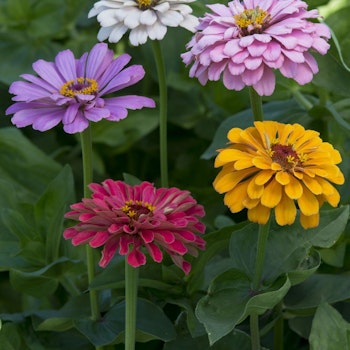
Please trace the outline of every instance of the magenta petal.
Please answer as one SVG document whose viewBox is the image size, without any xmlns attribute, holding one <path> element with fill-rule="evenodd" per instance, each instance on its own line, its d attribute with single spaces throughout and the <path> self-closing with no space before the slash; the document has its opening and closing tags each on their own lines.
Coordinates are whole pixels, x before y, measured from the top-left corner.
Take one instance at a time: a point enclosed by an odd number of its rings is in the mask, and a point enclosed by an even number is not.
<svg viewBox="0 0 350 350">
<path fill-rule="evenodd" d="M 163 259 L 163 254 L 159 247 L 156 244 L 152 243 L 148 243 L 150 244 L 146 244 L 146 248 L 148 252 L 154 261 L 160 263 Z"/>
<path fill-rule="evenodd" d="M 141 265 L 145 265 L 146 263 L 146 256 L 141 252 L 137 249 L 134 249 L 128 254 L 127 259 L 127 263 L 133 267 L 138 267 Z"/>
<path fill-rule="evenodd" d="M 90 246 L 94 248 L 99 247 L 105 244 L 109 238 L 110 236 L 108 232 L 106 231 L 98 231 L 100 232 L 96 232 L 96 234 L 94 238 L 89 242 Z"/>
<path fill-rule="evenodd" d="M 108 241 L 107 242 L 103 250 L 102 251 L 102 256 L 99 262 L 99 266 L 104 267 L 102 268 L 106 267 L 111 260 L 115 254 L 119 246 L 119 239 L 117 239 Z"/>
<path fill-rule="evenodd" d="M 78 232 L 72 239 L 72 244 L 74 245 L 78 245 L 83 244 L 89 242 L 92 237 L 94 237 L 95 233 L 96 232 L 90 231 L 81 231 L 83 232 Z"/>
</svg>

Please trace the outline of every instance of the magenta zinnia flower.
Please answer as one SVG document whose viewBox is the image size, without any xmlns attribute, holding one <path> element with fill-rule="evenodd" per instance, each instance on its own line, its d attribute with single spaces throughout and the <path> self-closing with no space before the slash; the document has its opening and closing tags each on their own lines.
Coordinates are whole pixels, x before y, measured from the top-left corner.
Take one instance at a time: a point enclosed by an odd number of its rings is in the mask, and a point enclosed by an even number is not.
<svg viewBox="0 0 350 350">
<path fill-rule="evenodd" d="M 294 79 L 300 85 L 308 83 L 318 71 L 318 66 L 316 61 L 309 51 L 313 50 L 324 55 L 330 47 L 326 40 L 330 38 L 329 28 L 325 24 L 309 22 L 309 19 L 320 18 L 317 10 L 307 11 L 307 4 L 300 0 L 232 0 L 227 6 L 220 4 L 208 5 L 212 12 L 199 19 L 196 33 L 187 45 L 189 51 L 181 55 L 183 62 L 187 65 L 194 62 L 190 70 L 190 77 L 197 77 L 203 86 L 209 81 L 218 81 L 223 74 L 223 83 L 227 89 L 240 90 L 247 86 L 252 86 L 259 95 L 271 95 L 275 87 L 275 76 L 273 70 L 278 69 L 285 77 Z"/>
<path fill-rule="evenodd" d="M 34 129 L 41 131 L 45 131 L 54 127 L 62 121 L 64 131 L 68 133 L 75 133 L 80 132 L 87 128 L 90 121 L 96 122 L 105 119 L 112 121 L 119 121 L 127 116 L 127 109 L 139 109 L 143 107 L 154 107 L 155 103 L 151 98 L 133 95 L 104 98 L 104 96 L 135 84 L 143 78 L 145 73 L 143 67 L 139 65 L 134 65 L 124 68 L 132 58 L 126 53 L 114 59 L 114 54 L 105 43 L 99 43 L 94 46 L 90 52 L 84 54 L 77 60 L 70 50 L 64 50 L 57 55 L 54 62 L 39 60 L 33 64 L 33 69 L 39 76 L 24 73 L 21 77 L 26 81 L 15 81 L 10 87 L 10 93 L 17 95 L 12 98 L 16 102 L 6 110 L 6 114 L 13 114 L 12 123 L 19 127 L 24 127 L 32 124 Z"/>
<path fill-rule="evenodd" d="M 176 188 L 162 188 L 156 189 L 150 182 L 144 182 L 139 185 L 133 186 L 128 185 L 121 181 L 114 181 L 109 179 L 104 181 L 102 185 L 94 183 L 89 186 L 92 191 L 92 198 L 84 198 L 82 202 L 71 205 L 72 211 L 67 213 L 65 217 L 79 221 L 76 225 L 64 231 L 64 237 L 72 240 L 73 245 L 89 243 L 92 248 L 104 246 L 99 266 L 106 267 L 117 251 L 122 255 L 127 255 L 127 262 L 134 267 L 146 264 L 146 257 L 143 251 L 147 251 L 155 262 L 161 262 L 163 258 L 162 250 L 169 254 L 175 264 L 188 274 L 191 268 L 191 264 L 183 259 L 183 255 L 187 253 L 193 256 L 198 254 L 198 249 L 203 250 L 206 242 L 196 234 L 203 234 L 206 226 L 198 220 L 204 216 L 204 209 L 193 198 L 188 191 L 183 191 Z"/>
</svg>

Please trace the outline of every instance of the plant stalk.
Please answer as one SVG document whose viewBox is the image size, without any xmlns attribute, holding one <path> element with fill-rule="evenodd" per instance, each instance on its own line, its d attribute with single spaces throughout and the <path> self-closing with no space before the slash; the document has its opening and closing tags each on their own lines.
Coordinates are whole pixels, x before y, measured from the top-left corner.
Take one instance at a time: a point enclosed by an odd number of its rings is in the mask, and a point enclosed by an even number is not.
<svg viewBox="0 0 350 350">
<path fill-rule="evenodd" d="M 159 124 L 160 158 L 160 162 L 161 184 L 162 187 L 168 187 L 168 168 L 167 145 L 167 93 L 166 74 L 163 56 L 162 53 L 160 43 L 158 40 L 152 40 L 152 45 L 154 54 L 158 77 L 159 89 L 159 109 L 160 117 Z"/>
<path fill-rule="evenodd" d="M 83 183 L 84 189 L 83 194 L 85 198 L 89 197 L 90 193 L 88 186 L 93 180 L 92 152 L 92 142 L 91 129 L 90 125 L 80 134 L 81 136 L 82 160 L 83 164 Z M 87 271 L 89 287 L 95 275 L 95 264 L 94 253 L 93 248 L 86 244 Z M 97 292 L 94 290 L 90 290 L 89 293 L 91 313 L 91 319 L 96 322 L 100 317 L 99 306 L 98 308 Z M 101 350 L 104 348 L 96 345 L 95 350 Z"/>
<path fill-rule="evenodd" d="M 138 277 L 139 268 L 134 268 L 125 261 L 125 324 L 125 350 L 134 350 L 136 341 L 136 327 L 137 305 L 137 299 Z"/>
<path fill-rule="evenodd" d="M 251 107 L 253 115 L 254 121 L 263 121 L 264 117 L 263 115 L 262 100 L 261 96 L 255 91 L 253 87 L 249 87 L 249 92 Z"/>
</svg>

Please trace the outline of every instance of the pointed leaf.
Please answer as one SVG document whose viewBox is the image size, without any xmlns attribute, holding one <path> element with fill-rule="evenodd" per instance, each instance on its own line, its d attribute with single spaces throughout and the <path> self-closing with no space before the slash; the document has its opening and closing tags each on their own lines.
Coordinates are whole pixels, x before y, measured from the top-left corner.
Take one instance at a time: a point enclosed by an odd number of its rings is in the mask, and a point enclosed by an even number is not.
<svg viewBox="0 0 350 350">
<path fill-rule="evenodd" d="M 317 309 L 314 318 L 309 339 L 310 345 L 310 350 L 331 350 L 350 349 L 350 324 L 343 319 L 339 312 L 327 303 L 322 303 Z"/>
</svg>

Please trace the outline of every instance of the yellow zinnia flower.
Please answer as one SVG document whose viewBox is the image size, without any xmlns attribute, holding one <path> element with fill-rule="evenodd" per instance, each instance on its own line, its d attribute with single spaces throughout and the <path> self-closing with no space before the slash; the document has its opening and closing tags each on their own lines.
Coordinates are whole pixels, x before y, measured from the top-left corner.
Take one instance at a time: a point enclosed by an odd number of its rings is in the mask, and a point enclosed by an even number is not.
<svg viewBox="0 0 350 350">
<path fill-rule="evenodd" d="M 340 154 L 331 144 L 322 141 L 318 132 L 311 130 L 306 130 L 299 124 L 284 124 L 273 121 L 254 122 L 254 127 L 250 127 L 244 130 L 237 128 L 231 129 L 228 134 L 229 146 L 220 150 L 215 162 L 215 167 L 223 167 L 215 179 L 213 184 L 216 191 L 220 193 L 225 193 L 224 202 L 234 214 L 247 207 L 249 220 L 261 224 L 265 224 L 270 216 L 271 209 L 275 209 L 276 222 L 280 225 L 289 225 L 294 223 L 297 211 L 296 202 L 300 211 L 300 223 L 305 228 L 318 227 L 319 219 L 319 210 L 323 203 L 327 202 L 333 207 L 337 206 L 340 200 L 340 195 L 336 189 L 330 182 L 337 184 L 344 184 L 344 176 L 336 164 L 341 162 Z"/>
</svg>

